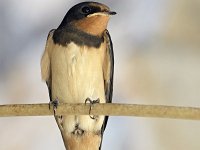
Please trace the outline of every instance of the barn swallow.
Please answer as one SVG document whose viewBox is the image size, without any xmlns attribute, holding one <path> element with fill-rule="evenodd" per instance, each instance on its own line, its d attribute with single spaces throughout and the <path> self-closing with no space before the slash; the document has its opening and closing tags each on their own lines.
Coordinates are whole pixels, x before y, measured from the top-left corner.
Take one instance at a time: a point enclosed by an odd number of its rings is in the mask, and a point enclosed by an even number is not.
<svg viewBox="0 0 200 150">
<path fill-rule="evenodd" d="M 108 31 L 107 26 L 110 16 L 116 14 L 116 12 L 110 11 L 109 7 L 103 4 L 95 2 L 82 2 L 72 7 L 67 13 L 58 28 L 50 31 L 47 40 L 45 49 L 41 61 L 41 69 L 42 79 L 46 81 L 49 92 L 50 100 L 51 101 L 59 100 L 59 102 L 68 103 L 85 103 L 86 100 L 92 101 L 93 100 L 97 100 L 101 103 L 111 103 L 113 90 L 113 83 L 114 61 L 112 42 Z M 87 115 L 69 115 L 59 116 L 55 114 L 55 118 L 61 133 L 65 146 L 67 150 L 100 150 L 104 131 L 108 120 L 108 116 L 98 116 L 91 119 L 91 116 Z"/>
</svg>

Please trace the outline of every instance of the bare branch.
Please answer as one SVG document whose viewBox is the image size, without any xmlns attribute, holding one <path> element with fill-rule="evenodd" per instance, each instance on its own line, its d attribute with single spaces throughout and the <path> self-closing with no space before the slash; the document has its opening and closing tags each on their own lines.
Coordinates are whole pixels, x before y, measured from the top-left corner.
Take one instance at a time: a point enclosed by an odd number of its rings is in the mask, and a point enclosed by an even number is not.
<svg viewBox="0 0 200 150">
<path fill-rule="evenodd" d="M 170 118 L 183 119 L 200 120 L 200 108 L 194 107 L 178 107 L 174 106 L 152 105 L 148 105 L 126 104 L 120 104 L 108 103 L 106 104 L 94 104 L 92 107 L 91 114 L 96 115 L 122 116 L 128 116 L 149 117 Z M 42 116 L 53 115 L 53 109 L 49 110 L 49 104 L 43 104 L 24 104 L 4 105 L 0 105 L 0 117 L 19 116 Z M 60 103 L 56 112 L 57 115 L 88 115 L 90 106 L 89 104 L 72 104 L 62 103 L 61 105 Z"/>
</svg>

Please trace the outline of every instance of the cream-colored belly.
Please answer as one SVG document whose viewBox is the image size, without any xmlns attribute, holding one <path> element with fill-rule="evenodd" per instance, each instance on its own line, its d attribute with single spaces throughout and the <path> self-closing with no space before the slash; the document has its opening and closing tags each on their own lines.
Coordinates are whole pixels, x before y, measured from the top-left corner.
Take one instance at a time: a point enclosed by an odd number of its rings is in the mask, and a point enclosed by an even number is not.
<svg viewBox="0 0 200 150">
<path fill-rule="evenodd" d="M 84 103 L 87 97 L 91 99 L 91 100 L 95 100 L 99 98 L 101 103 L 105 103 L 105 96 L 103 75 L 102 60 L 103 60 L 104 48 L 100 49 L 91 48 L 75 46 L 77 45 L 70 43 L 67 48 L 57 45 L 53 52 L 51 56 L 52 76 L 52 98 L 54 99 L 58 98 L 60 102 L 73 103 Z M 81 129 L 89 131 L 100 130 L 101 126 L 102 126 L 104 117 L 102 115 L 97 121 L 92 119 L 88 116 L 75 116 L 71 115 L 69 116 L 64 116 L 64 121 L 63 128 L 68 131 L 72 132 L 77 124 L 78 124 Z"/>
</svg>

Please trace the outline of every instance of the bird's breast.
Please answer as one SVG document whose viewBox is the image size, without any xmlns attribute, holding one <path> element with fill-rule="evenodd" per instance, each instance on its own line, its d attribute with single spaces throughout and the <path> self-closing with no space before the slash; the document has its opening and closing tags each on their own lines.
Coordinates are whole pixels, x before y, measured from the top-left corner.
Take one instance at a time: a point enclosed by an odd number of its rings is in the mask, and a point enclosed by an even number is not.
<svg viewBox="0 0 200 150">
<path fill-rule="evenodd" d="M 58 98 L 60 101 L 73 103 L 84 102 L 86 98 L 96 99 L 99 98 L 101 102 L 105 102 L 104 82 L 103 77 L 103 61 L 105 46 L 103 43 L 99 48 L 95 48 L 84 46 L 78 46 L 72 42 L 66 46 L 56 45 L 53 51 L 51 60 L 52 70 L 52 93 L 53 98 Z"/>
</svg>

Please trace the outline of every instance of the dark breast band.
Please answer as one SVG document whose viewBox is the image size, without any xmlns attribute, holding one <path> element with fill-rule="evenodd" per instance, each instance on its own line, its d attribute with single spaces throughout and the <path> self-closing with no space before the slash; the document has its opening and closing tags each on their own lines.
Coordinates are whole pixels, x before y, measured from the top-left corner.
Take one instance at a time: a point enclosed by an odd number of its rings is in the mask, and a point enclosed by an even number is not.
<svg viewBox="0 0 200 150">
<path fill-rule="evenodd" d="M 71 42 L 73 42 L 78 45 L 81 46 L 86 45 L 84 46 L 99 48 L 102 42 L 104 42 L 104 39 L 102 35 L 102 37 L 90 35 L 91 34 L 86 33 L 72 27 L 68 26 L 68 27 L 59 28 L 55 30 L 53 37 L 53 40 L 55 44 L 59 44 L 63 46 L 65 46 Z"/>
</svg>

